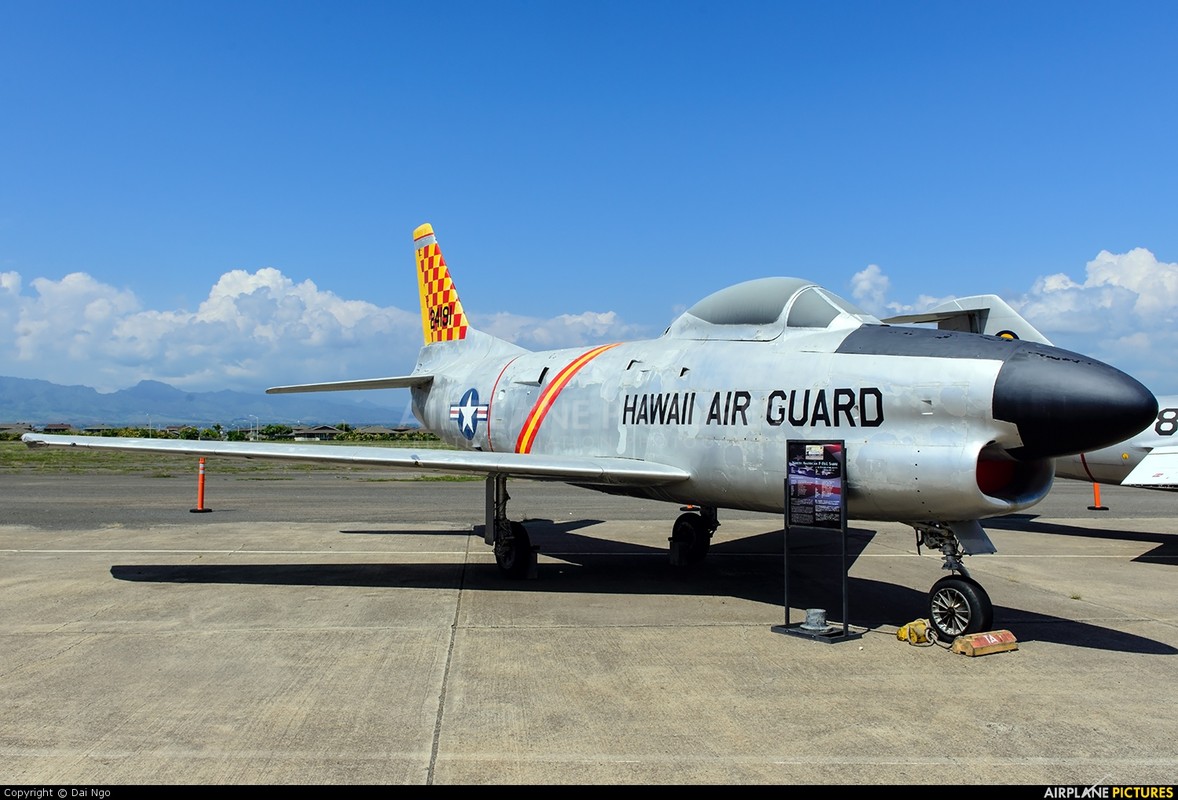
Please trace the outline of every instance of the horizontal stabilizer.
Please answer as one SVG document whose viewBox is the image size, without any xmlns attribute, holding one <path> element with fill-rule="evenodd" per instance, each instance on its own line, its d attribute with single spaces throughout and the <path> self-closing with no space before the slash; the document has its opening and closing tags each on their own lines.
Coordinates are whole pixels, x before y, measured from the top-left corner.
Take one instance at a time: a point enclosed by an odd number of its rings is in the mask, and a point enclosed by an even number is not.
<svg viewBox="0 0 1178 800">
<path fill-rule="evenodd" d="M 31 447 L 45 446 L 70 447 L 240 458 L 251 458 L 330 463 L 483 475 L 503 474 L 517 477 L 554 480 L 591 485 L 642 486 L 670 483 L 688 479 L 690 473 L 676 467 L 633 459 L 610 457 L 583 457 L 397 447 L 357 446 L 303 443 L 261 443 L 55 435 L 31 433 L 21 437 Z"/>
<path fill-rule="evenodd" d="M 1156 447 L 1143 458 L 1121 483 L 1127 486 L 1136 486 L 1157 489 L 1171 489 L 1178 490 L 1178 446 Z"/>
<path fill-rule="evenodd" d="M 318 392 L 383 389 L 406 388 L 428 385 L 433 379 L 433 375 L 423 374 L 414 375 L 344 381 L 282 386 L 267 388 L 266 394 Z"/>
</svg>

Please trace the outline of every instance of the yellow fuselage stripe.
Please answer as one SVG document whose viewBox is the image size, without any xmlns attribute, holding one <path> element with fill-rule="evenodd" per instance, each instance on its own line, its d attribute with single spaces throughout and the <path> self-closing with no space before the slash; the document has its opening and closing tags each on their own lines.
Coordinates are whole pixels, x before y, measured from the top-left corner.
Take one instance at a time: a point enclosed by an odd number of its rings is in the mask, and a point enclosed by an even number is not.
<svg viewBox="0 0 1178 800">
<path fill-rule="evenodd" d="M 617 346 L 617 343 L 599 346 L 583 354 L 564 367 L 553 380 L 544 388 L 525 421 L 518 438 L 515 449 L 517 453 L 529 453 L 532 447 L 540 426 L 549 409 L 559 394 L 577 372 L 594 358 L 607 350 Z"/>
</svg>

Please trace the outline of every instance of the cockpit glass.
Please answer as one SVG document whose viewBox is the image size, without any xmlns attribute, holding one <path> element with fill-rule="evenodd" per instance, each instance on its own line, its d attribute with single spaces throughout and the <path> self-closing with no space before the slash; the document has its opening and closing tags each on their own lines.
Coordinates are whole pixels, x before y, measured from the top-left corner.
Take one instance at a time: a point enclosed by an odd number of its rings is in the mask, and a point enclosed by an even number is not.
<svg viewBox="0 0 1178 800">
<path fill-rule="evenodd" d="M 787 323 L 788 327 L 824 328 L 828 326 L 833 319 L 839 315 L 841 309 L 831 303 L 829 299 L 813 287 L 807 287 L 793 298 L 788 314 Z"/>
<path fill-rule="evenodd" d="M 668 329 L 667 333 L 688 338 L 724 338 L 737 340 L 766 341 L 776 338 L 785 328 L 824 329 L 837 325 L 854 325 L 872 321 L 872 317 L 837 295 L 809 281 L 797 278 L 771 277 L 740 283 L 714 293 L 695 304 Z"/>
<path fill-rule="evenodd" d="M 870 316 L 849 302 L 816 285 L 811 285 L 801 290 L 792 300 L 786 323 L 788 327 L 823 328 L 829 326 L 831 322 L 841 314 L 846 314 L 863 319 Z"/>
</svg>

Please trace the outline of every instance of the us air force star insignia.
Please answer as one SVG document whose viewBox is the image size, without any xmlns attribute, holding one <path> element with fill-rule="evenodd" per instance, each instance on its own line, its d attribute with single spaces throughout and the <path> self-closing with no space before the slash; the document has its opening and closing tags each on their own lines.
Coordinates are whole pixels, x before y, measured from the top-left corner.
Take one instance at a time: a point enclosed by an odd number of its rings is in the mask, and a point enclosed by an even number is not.
<svg viewBox="0 0 1178 800">
<path fill-rule="evenodd" d="M 450 405 L 450 419 L 457 421 L 459 430 L 466 439 L 473 439 L 476 433 L 479 421 L 488 419 L 489 404 L 479 404 L 479 397 L 476 389 L 470 388 L 462 397 L 459 403 Z"/>
</svg>

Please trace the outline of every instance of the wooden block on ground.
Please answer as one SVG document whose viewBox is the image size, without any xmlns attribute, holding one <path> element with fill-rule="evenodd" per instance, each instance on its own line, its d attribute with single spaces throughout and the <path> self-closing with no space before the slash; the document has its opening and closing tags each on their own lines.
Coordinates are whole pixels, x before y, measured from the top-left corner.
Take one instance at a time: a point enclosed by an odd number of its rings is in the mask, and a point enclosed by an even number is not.
<svg viewBox="0 0 1178 800">
<path fill-rule="evenodd" d="M 969 656 L 978 656 L 998 652 L 1018 650 L 1017 640 L 1009 630 L 998 630 L 960 636 L 955 639 L 951 647 L 951 651 Z"/>
</svg>

